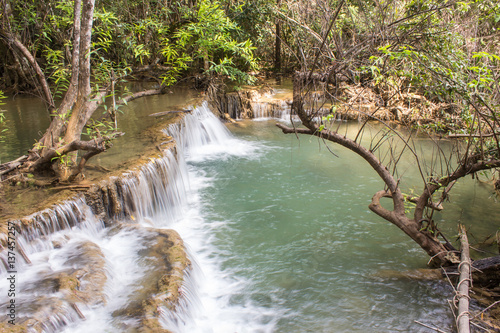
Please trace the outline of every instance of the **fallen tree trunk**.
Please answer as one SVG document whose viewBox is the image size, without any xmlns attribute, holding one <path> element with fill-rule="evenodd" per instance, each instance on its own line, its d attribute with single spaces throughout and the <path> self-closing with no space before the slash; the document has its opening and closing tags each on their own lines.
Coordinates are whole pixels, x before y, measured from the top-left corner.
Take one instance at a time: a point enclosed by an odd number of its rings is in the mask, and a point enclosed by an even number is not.
<svg viewBox="0 0 500 333">
<path fill-rule="evenodd" d="M 471 267 L 471 262 L 469 252 L 469 245 L 466 233 L 465 227 L 461 224 L 459 228 L 460 229 L 461 253 L 461 260 L 459 267 L 460 278 L 457 287 L 457 293 L 456 297 L 458 300 L 458 304 L 457 329 L 458 333 L 470 333 L 469 297 L 469 290 L 471 279 L 471 275 L 470 271 Z"/>
<path fill-rule="evenodd" d="M 25 162 L 28 158 L 28 156 L 27 155 L 23 155 L 17 159 L 0 165 L 0 176 L 8 173 L 12 171 Z"/>
</svg>

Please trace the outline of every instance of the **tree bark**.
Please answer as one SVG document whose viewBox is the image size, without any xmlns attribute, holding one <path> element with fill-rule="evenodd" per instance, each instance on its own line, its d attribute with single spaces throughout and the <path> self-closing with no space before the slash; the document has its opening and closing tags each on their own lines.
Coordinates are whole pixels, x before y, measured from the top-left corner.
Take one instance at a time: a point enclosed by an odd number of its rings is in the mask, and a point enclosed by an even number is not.
<svg viewBox="0 0 500 333">
<path fill-rule="evenodd" d="M 28 159 L 21 165 L 15 165 L 25 172 L 40 173 L 52 168 L 60 181 L 72 180 L 81 173 L 87 161 L 93 156 L 105 150 L 110 138 L 103 139 L 105 143 L 100 138 L 89 141 L 81 141 L 81 135 L 85 126 L 95 111 L 103 102 L 108 92 L 108 88 L 92 93 L 91 84 L 91 74 L 90 61 L 92 30 L 95 4 L 95 0 L 75 0 L 73 8 L 74 14 L 72 38 L 73 49 L 71 55 L 71 77 L 68 89 L 58 109 L 54 109 L 54 103 L 45 77 L 35 58 L 21 42 L 5 31 L 10 32 L 10 17 L 3 17 L 4 21 L 0 31 L 0 37 L 11 50 L 14 59 L 30 65 L 34 70 L 45 99 L 50 105 L 51 123 L 35 148 L 31 150 Z M 163 88 L 139 92 L 121 99 L 121 103 L 125 103 L 141 97 L 163 93 Z M 78 151 L 82 151 L 82 156 L 78 162 Z M 114 133 L 111 137 L 115 137 L 118 133 Z M 69 155 L 71 163 L 67 163 Z M 9 171 L 13 168 L 9 166 Z"/>
<path fill-rule="evenodd" d="M 458 228 L 460 229 L 461 253 L 461 261 L 459 267 L 460 278 L 457 287 L 458 308 L 457 325 L 458 333 L 470 333 L 469 305 L 469 289 L 471 278 L 471 271 L 470 273 L 471 264 L 469 252 L 469 245 L 465 229 L 462 225 Z"/>
<path fill-rule="evenodd" d="M 105 137 L 101 138 L 88 141 L 75 140 L 61 147 L 57 148 L 53 148 L 49 149 L 45 155 L 36 160 L 31 167 L 34 171 L 35 170 L 46 164 L 52 163 L 54 159 L 56 159 L 75 151 L 81 150 L 99 153 L 105 151 L 106 147 L 105 142 L 111 138 Z"/>
<path fill-rule="evenodd" d="M 42 148 L 40 155 L 44 154 L 46 150 L 56 146 L 61 135 L 65 128 L 67 116 L 75 102 L 78 87 L 79 73 L 80 47 L 81 19 L 81 0 L 75 0 L 74 7 L 73 43 L 73 49 L 71 61 L 72 71 L 70 83 L 69 87 L 58 109 L 53 112 L 53 117 L 49 126 L 49 127 L 40 141 Z"/>
<path fill-rule="evenodd" d="M 93 16 L 95 0 L 83 0 L 82 6 L 81 23 L 79 65 L 78 87 L 75 105 L 74 105 L 71 117 L 68 123 L 64 138 L 64 142 L 71 142 L 80 138 L 83 128 L 92 115 L 93 111 L 89 109 L 91 92 L 90 79 L 90 54 Z"/>
<path fill-rule="evenodd" d="M 275 47 L 275 68 L 277 72 L 281 72 L 281 21 L 277 16 L 276 21 L 276 26 Z M 281 0 L 277 0 L 277 3 L 278 11 L 281 4 Z"/>
<path fill-rule="evenodd" d="M 422 220 L 418 218 L 417 209 L 413 219 L 406 216 L 404 204 L 405 198 L 400 190 L 398 182 L 384 164 L 381 163 L 374 153 L 361 145 L 357 142 L 342 135 L 324 128 L 320 130 L 319 126 L 315 123 L 304 107 L 303 93 L 306 89 L 305 85 L 312 82 L 305 82 L 299 73 L 295 73 L 293 85 L 293 93 L 292 112 L 296 113 L 306 128 L 291 128 L 280 123 L 276 124 L 285 133 L 291 133 L 313 135 L 338 144 L 352 151 L 364 159 L 385 183 L 387 190 L 379 191 L 374 195 L 368 208 L 381 217 L 397 226 L 418 244 L 431 258 L 430 265 L 437 266 L 446 266 L 453 263 L 453 258 L 449 256 L 449 251 L 444 244 L 439 241 L 436 236 L 431 230 L 423 230 L 420 221 Z M 393 205 L 393 209 L 389 210 L 383 207 L 379 201 L 384 197 L 388 197 L 392 199 Z M 421 204 L 422 196 L 418 200 L 417 206 Z M 424 206 L 427 206 L 428 200 L 426 200 Z M 313 80 L 313 75 L 308 78 Z"/>
</svg>

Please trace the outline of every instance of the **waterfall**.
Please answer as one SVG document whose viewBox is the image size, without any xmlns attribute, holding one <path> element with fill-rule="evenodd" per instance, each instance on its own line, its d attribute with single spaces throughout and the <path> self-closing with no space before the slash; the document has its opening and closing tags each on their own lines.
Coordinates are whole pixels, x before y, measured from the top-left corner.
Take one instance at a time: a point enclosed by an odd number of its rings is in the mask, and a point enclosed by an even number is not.
<svg viewBox="0 0 500 333">
<path fill-rule="evenodd" d="M 253 119 L 260 120 L 272 118 L 279 119 L 285 121 L 289 121 L 290 117 L 291 110 L 291 106 L 286 100 L 281 100 L 267 99 L 267 101 L 256 101 L 251 103 L 253 115 Z"/>
<path fill-rule="evenodd" d="M 124 202 L 126 205 L 125 209 L 131 217 L 139 222 L 146 222 L 161 227 L 167 226 L 169 222 L 174 221 L 181 215 L 181 208 L 185 205 L 187 180 L 186 169 L 183 157 L 177 158 L 172 151 L 168 150 L 164 154 L 163 158 L 155 159 L 144 165 L 138 173 L 129 173 L 124 175 L 122 181 L 122 190 L 126 199 Z M 152 220 L 153 216 L 163 215 L 162 221 L 156 221 Z"/>
<path fill-rule="evenodd" d="M 209 332 L 271 332 L 274 325 L 273 321 L 263 323 L 263 318 L 268 318 L 275 314 L 274 310 L 259 307 L 249 302 L 244 306 L 233 304 L 230 298 L 240 294 L 245 287 L 251 285 L 250 281 L 235 277 L 233 272 L 223 269 L 217 255 L 218 251 L 211 242 L 213 228 L 231 221 L 222 221 L 213 225 L 207 222 L 203 213 L 205 203 L 199 198 L 201 191 L 211 188 L 212 177 L 203 171 L 203 165 L 213 160 L 229 159 L 235 157 L 258 158 L 263 148 L 253 142 L 240 140 L 234 137 L 208 107 L 207 103 L 203 103 L 186 115 L 180 123 L 171 125 L 163 131 L 174 138 L 179 148 L 179 153 L 185 156 L 190 183 L 188 203 L 190 209 L 185 213 L 184 218 L 172 227 L 179 232 L 188 247 L 193 268 L 185 281 L 186 297 L 187 311 L 183 308 L 173 316 L 167 311 L 162 317 L 162 321 L 167 328 L 176 333 Z"/>
<path fill-rule="evenodd" d="M 77 197 L 76 199 L 65 201 L 57 205 L 50 209 L 46 209 L 31 215 L 21 220 L 9 221 L 8 224 L 16 226 L 16 251 L 21 257 L 16 261 L 17 267 L 25 267 L 25 263 L 29 263 L 29 255 L 40 251 L 49 250 L 54 248 L 54 244 L 51 240 L 52 235 L 58 232 L 76 229 L 89 235 L 96 236 L 99 231 L 103 229 L 104 225 L 102 221 L 94 216 L 90 208 L 86 203 L 84 197 Z M 7 259 L 8 251 L 4 250 L 0 252 L 0 257 L 3 265 L 0 265 L 0 274 L 6 274 L 8 270 Z"/>
<path fill-rule="evenodd" d="M 224 143 L 231 139 L 231 135 L 229 131 L 214 115 L 209 109 L 206 101 L 200 106 L 195 108 L 180 121 L 179 123 L 170 125 L 164 132 L 174 138 L 180 151 L 186 155 L 195 154 L 200 147 L 205 147 L 211 144 L 218 145 L 224 145 Z"/>
<path fill-rule="evenodd" d="M 217 106 L 218 111 L 221 115 L 225 114 L 234 119 L 250 119 L 264 120 L 272 118 L 284 121 L 289 121 L 291 112 L 291 101 L 289 96 L 283 97 L 283 93 L 277 95 L 282 97 L 275 98 L 276 91 L 273 89 L 268 90 L 264 89 L 259 91 L 255 90 L 251 90 L 227 93 L 217 95 L 214 101 Z"/>
<path fill-rule="evenodd" d="M 204 220 L 199 194 L 202 189 L 210 185 L 210 179 L 195 164 L 214 159 L 256 155 L 257 147 L 251 143 L 235 139 L 221 122 L 212 113 L 205 102 L 184 116 L 180 122 L 168 126 L 163 132 L 176 140 L 176 147 L 142 165 L 138 170 L 127 172 L 120 177 L 113 177 L 92 188 L 88 192 L 20 220 L 8 222 L 16 226 L 18 233 L 16 240 L 17 295 L 15 299 L 17 310 L 16 325 L 30 332 L 52 332 L 125 331 L 158 327 L 176 332 L 191 332 L 252 331 L 248 315 L 260 311 L 232 307 L 227 296 L 243 287 L 242 283 L 231 279 L 231 274 L 222 271 L 217 260 L 212 254 L 213 248 L 206 236 L 210 231 Z M 7 279 L 9 268 L 7 240 L 3 238 L 0 271 L 0 293 L 7 296 L 9 285 Z M 0 316 L 7 318 L 7 300 L 0 303 Z M 8 326 L 3 318 L 0 329 Z"/>
<path fill-rule="evenodd" d="M 184 245 L 176 232 L 164 229 L 181 217 L 186 205 L 187 174 L 182 155 L 178 159 L 172 150 L 167 150 L 162 156 L 152 159 L 138 170 L 125 173 L 122 177 L 113 177 L 92 189 L 87 193 L 22 219 L 7 222 L 16 227 L 15 252 L 9 250 L 6 239 L 2 240 L 0 275 L 0 295 L 8 295 L 10 286 L 7 277 L 13 273 L 9 269 L 9 257 L 15 255 L 16 293 L 11 299 L 2 298 L 0 305 L 0 328 L 7 328 L 8 310 L 7 305 L 14 300 L 16 307 L 15 324 L 26 331 L 41 332 L 76 332 L 125 330 L 152 325 L 151 318 L 159 322 L 160 314 L 151 312 L 142 302 L 154 302 L 156 295 L 165 292 L 176 294 L 181 287 L 183 272 L 189 272 L 190 263 L 182 249 Z M 158 280 L 171 282 L 164 285 L 167 290 L 162 290 L 158 285 Z M 138 304 L 139 309 L 128 310 L 129 303 Z M 168 280 L 170 275 L 180 278 Z M 179 301 L 174 297 L 171 302 Z"/>
</svg>

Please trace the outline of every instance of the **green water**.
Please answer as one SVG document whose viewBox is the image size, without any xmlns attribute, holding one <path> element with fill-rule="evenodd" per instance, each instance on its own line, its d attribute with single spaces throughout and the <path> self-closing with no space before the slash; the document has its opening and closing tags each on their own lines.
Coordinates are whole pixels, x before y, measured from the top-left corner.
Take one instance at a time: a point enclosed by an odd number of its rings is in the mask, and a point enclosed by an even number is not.
<svg viewBox="0 0 500 333">
<path fill-rule="evenodd" d="M 50 119 L 49 114 L 41 100 L 32 97 L 20 96 L 16 96 L 15 98 L 11 97 L 3 101 L 5 104 L 0 106 L 1 110 L 5 110 L 5 126 L 8 130 L 2 133 L 6 142 L 0 143 L 0 164 L 10 161 L 27 153 L 27 150 L 32 148 L 38 138 L 39 139 L 45 130 L 49 125 Z"/>
<path fill-rule="evenodd" d="M 214 185 L 202 191 L 205 219 L 214 225 L 212 245 L 216 248 L 217 258 L 222 264 L 222 269 L 237 277 L 251 281 L 242 291 L 232 296 L 231 304 L 243 306 L 250 304 L 271 309 L 280 315 L 272 332 L 429 332 L 415 320 L 451 331 L 453 319 L 447 300 L 453 298 L 452 289 L 445 281 L 420 281 L 397 277 L 387 271 L 404 271 L 426 267 L 428 256 L 399 229 L 370 212 L 367 207 L 373 194 L 382 188 L 383 184 L 365 162 L 345 149 L 333 148 L 338 157 L 334 157 L 317 139 L 283 134 L 274 125 L 274 121 L 244 122 L 229 127 L 235 136 L 258 145 L 259 154 L 253 158 L 233 158 L 195 163 L 196 167 L 205 171 Z M 462 222 L 470 224 L 486 224 L 477 230 L 481 236 L 498 228 L 498 211 L 494 217 L 493 226 L 489 213 L 499 208 L 487 190 L 468 183 L 468 190 L 456 196 L 459 200 L 451 208 L 473 208 L 479 219 L 469 220 L 462 213 Z M 440 215 L 444 229 L 455 229 L 455 213 Z M 413 177 L 408 171 L 410 182 Z"/>
<path fill-rule="evenodd" d="M 149 138 L 141 135 L 143 131 L 165 117 L 159 118 L 148 116 L 154 113 L 172 110 L 181 110 L 190 105 L 199 98 L 200 93 L 183 87 L 170 88 L 164 95 L 151 96 L 132 101 L 118 108 L 118 130 L 126 134 L 113 141 L 114 147 L 105 154 L 100 154 L 90 160 L 90 164 L 98 164 L 109 167 L 115 165 L 128 159 L 140 157 L 144 146 L 150 142 Z M 4 163 L 12 160 L 27 153 L 40 138 L 48 127 L 50 122 L 50 117 L 44 102 L 35 97 L 19 95 L 14 97 L 9 97 L 3 101 L 4 105 L 0 106 L 5 111 L 6 123 L 5 142 L 0 144 L 0 163 Z M 151 84 L 131 83 L 128 86 L 129 91 L 138 91 L 152 88 Z M 106 112 L 101 106 L 94 114 L 94 118 L 101 119 Z M 108 105 L 112 102 L 108 100 Z"/>
<path fill-rule="evenodd" d="M 257 153 L 249 157 L 232 157 L 191 162 L 197 170 L 202 170 L 212 184 L 200 191 L 204 219 L 210 226 L 210 243 L 213 248 L 212 257 L 228 275 L 247 282 L 241 290 L 230 294 L 230 305 L 266 309 L 259 320 L 273 332 L 429 332 L 416 321 L 452 331 L 453 318 L 447 301 L 453 298 L 452 288 L 445 281 L 421 281 L 402 278 L 387 271 L 404 271 L 426 267 L 428 256 L 399 229 L 370 212 L 367 208 L 373 194 L 384 187 L 382 182 L 363 160 L 347 150 L 333 146 L 336 158 L 315 138 L 282 134 L 272 121 L 245 121 L 228 127 L 236 137 L 258 147 Z M 499 229 L 500 221 L 499 205 L 491 187 L 468 178 L 456 185 L 444 212 L 434 216 L 453 243 L 458 221 L 470 228 L 472 242 L 479 242 Z M 156 121 L 147 115 L 184 102 L 181 94 L 167 94 L 137 101 L 124 108 L 124 115 L 119 121 L 119 127 L 127 133 L 109 153 L 98 156 L 95 161 L 103 164 L 132 157 L 131 150 L 140 155 L 141 139 L 139 132 Z M 0 151 L 2 161 L 24 153 L 48 124 L 48 116 L 40 111 L 43 107 L 32 99 L 18 99 L 7 104 L 9 127 L 7 142 Z M 420 189 L 414 161 L 406 157 L 401 164 L 405 189 Z M 431 155 L 429 140 L 421 139 L 417 150 Z M 344 130 L 351 131 L 359 125 L 351 124 Z M 475 253 L 477 257 L 489 253 Z"/>
</svg>

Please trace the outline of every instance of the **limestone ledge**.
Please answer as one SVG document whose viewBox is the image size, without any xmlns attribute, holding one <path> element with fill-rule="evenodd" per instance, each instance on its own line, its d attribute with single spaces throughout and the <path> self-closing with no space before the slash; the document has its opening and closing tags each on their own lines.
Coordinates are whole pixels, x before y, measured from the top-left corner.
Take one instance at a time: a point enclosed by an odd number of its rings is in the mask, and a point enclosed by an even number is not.
<svg viewBox="0 0 500 333">
<path fill-rule="evenodd" d="M 78 202 L 83 200 L 90 208 L 93 214 L 101 219 L 107 227 L 117 227 L 117 218 L 131 218 L 131 212 L 123 188 L 124 179 L 135 177 L 145 165 L 163 157 L 166 151 L 177 154 L 175 142 L 171 138 L 164 135 L 161 130 L 170 124 L 179 121 L 183 115 L 177 115 L 166 122 L 160 122 L 143 134 L 151 137 L 152 147 L 146 147 L 142 157 L 119 167 L 87 186 L 87 190 L 78 192 L 65 190 L 51 196 L 35 207 L 40 210 L 20 218 L 10 218 L 0 224 L 0 240 L 3 250 L 7 249 L 8 225 L 16 225 L 16 236 L 25 234 L 44 237 L 53 232 L 75 226 L 84 215 L 79 209 Z M 4 321 L 0 321 L 0 332 L 43 332 L 45 324 L 49 319 L 57 322 L 59 318 L 83 318 L 80 308 L 90 307 L 106 302 L 104 287 L 106 283 L 105 258 L 98 246 L 91 242 L 80 243 L 78 257 L 82 260 L 77 264 L 78 268 L 60 271 L 44 278 L 40 283 L 50 287 L 58 296 L 41 297 L 30 306 L 30 315 L 24 316 L 13 326 Z M 184 279 L 184 275 L 191 267 L 182 239 L 174 230 L 154 229 L 141 227 L 151 233 L 153 244 L 149 251 L 151 256 L 156 258 L 153 283 L 148 286 L 145 295 L 138 299 L 138 310 L 134 312 L 142 324 L 141 332 L 169 332 L 161 328 L 159 317 L 161 307 L 174 311 L 181 295 L 181 289 Z M 72 216 L 66 225 L 55 226 L 49 221 L 60 218 L 62 205 Z M 20 248 L 24 261 L 30 261 Z M 54 249 L 60 246 L 57 242 L 53 242 Z M 125 227 L 134 227 L 127 223 Z"/>
</svg>

